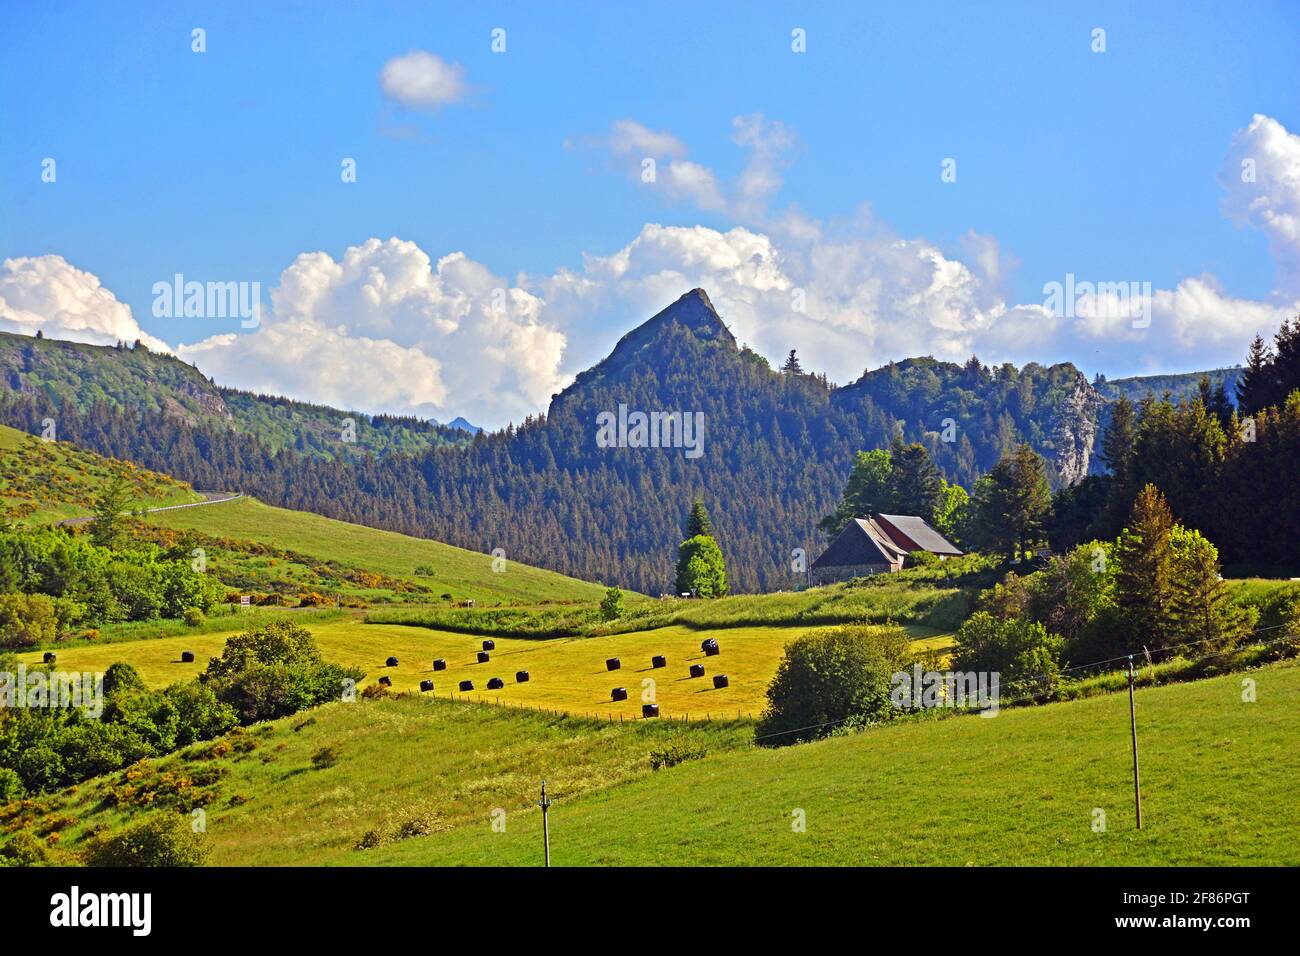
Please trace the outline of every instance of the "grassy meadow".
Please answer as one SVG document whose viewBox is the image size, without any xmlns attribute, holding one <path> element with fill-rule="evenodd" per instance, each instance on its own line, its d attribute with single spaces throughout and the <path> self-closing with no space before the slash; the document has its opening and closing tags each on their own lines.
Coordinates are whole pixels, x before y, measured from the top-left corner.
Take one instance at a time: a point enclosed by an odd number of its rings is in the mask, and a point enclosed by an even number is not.
<svg viewBox="0 0 1300 956">
<path fill-rule="evenodd" d="M 191 530 L 215 537 L 285 549 L 321 561 L 336 561 L 380 575 L 419 583 L 436 599 L 447 592 L 457 601 L 471 599 L 481 604 L 501 602 L 531 604 L 548 601 L 598 601 L 604 590 L 602 586 L 507 560 L 504 572 L 493 572 L 491 555 L 477 553 L 438 542 L 340 521 L 305 512 L 276 508 L 248 497 L 227 504 L 150 514 L 149 523 L 179 531 Z"/>
<path fill-rule="evenodd" d="M 1258 702 L 1242 701 L 1242 674 L 1137 692 L 1144 803 L 1144 830 L 1134 828 L 1127 694 L 1001 712 L 991 719 L 974 716 L 899 724 L 779 750 L 747 749 L 692 762 L 617 787 L 567 797 L 560 790 L 550 817 L 553 861 L 560 865 L 1198 865 L 1300 865 L 1300 819 L 1292 812 L 1294 779 L 1300 771 L 1300 668 L 1293 663 L 1254 671 Z M 409 865 L 536 865 L 539 861 L 539 812 L 533 811 L 504 833 L 494 833 L 485 821 L 440 836 L 402 842 L 379 854 L 385 863 Z M 795 809 L 805 812 L 806 833 L 791 827 Z M 1106 832 L 1092 829 L 1098 808 L 1106 813 Z"/>
<path fill-rule="evenodd" d="M 0 811 L 2 830 L 24 829 L 42 838 L 53 862 L 70 862 L 85 835 L 119 827 L 144 808 L 205 809 L 211 862 L 217 865 L 540 865 L 540 813 L 534 805 L 543 777 L 552 796 L 551 841 L 555 865 L 1295 865 L 1300 863 L 1300 821 L 1290 810 L 1300 759 L 1294 744 L 1300 729 L 1300 666 L 1290 663 L 1188 684 L 1142 689 L 1137 695 L 1144 789 L 1145 830 L 1133 826 L 1127 696 L 1117 695 L 1003 712 L 998 716 L 921 720 L 776 750 L 752 746 L 748 724 L 613 723 L 411 696 L 333 704 L 263 725 Z M 672 748 L 688 760 L 651 771 L 650 754 Z M 1257 682 L 1257 703 L 1242 701 L 1242 679 Z M 1098 809 L 1106 813 L 1104 833 L 1093 829 Z"/>
<path fill-rule="evenodd" d="M 434 680 L 434 696 L 471 698 L 516 706 L 638 720 L 646 679 L 654 680 L 653 693 L 664 717 L 714 718 L 756 717 L 764 706 L 766 688 L 775 673 L 785 645 L 807 628 L 735 628 L 717 634 L 721 654 L 708 658 L 701 649 L 702 632 L 680 626 L 593 638 L 525 639 L 497 637 L 488 664 L 476 662 L 483 639 L 462 634 L 395 625 L 367 624 L 348 614 L 285 611 L 273 616 L 263 611 L 249 625 L 278 617 L 299 621 L 313 633 L 325 659 L 366 669 L 366 685 L 388 675 L 394 692 L 418 691 L 422 679 Z M 60 670 L 101 672 L 117 661 L 132 663 L 149 686 L 159 687 L 196 677 L 210 658 L 219 655 L 232 629 L 117 643 L 85 643 L 56 650 Z M 916 627 L 913 634 L 924 647 L 944 647 L 951 637 Z M 40 663 L 42 651 L 30 651 L 17 655 L 29 667 Z M 729 687 L 715 690 L 711 678 L 720 672 L 729 675 Z M 621 686 L 628 689 L 628 701 L 611 702 L 611 689 Z M 700 663 L 707 669 L 704 678 L 689 678 L 689 665 Z M 658 653 L 668 658 L 666 668 L 652 669 L 651 658 Z M 496 676 L 506 681 L 503 690 L 487 690 L 487 681 Z M 476 690 L 463 694 L 457 691 L 459 681 L 472 679 Z M 623 667 L 607 672 L 605 661 L 618 656 Z M 516 684 L 515 673 L 529 670 L 530 681 Z M 446 671 L 433 671 L 434 658 L 446 659 Z M 182 664 L 181 653 L 194 650 L 195 662 Z M 384 666 L 390 655 L 399 659 L 397 667 Z"/>
</svg>

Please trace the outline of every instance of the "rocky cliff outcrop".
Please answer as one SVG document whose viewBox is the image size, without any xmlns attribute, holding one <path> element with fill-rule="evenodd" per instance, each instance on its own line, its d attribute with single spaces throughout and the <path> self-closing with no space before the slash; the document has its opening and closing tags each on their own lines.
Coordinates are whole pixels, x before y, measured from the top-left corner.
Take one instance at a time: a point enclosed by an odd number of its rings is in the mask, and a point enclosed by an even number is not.
<svg viewBox="0 0 1300 956">
<path fill-rule="evenodd" d="M 1087 475 L 1097 439 L 1099 413 L 1105 402 L 1100 393 L 1090 384 L 1082 373 L 1078 373 L 1073 387 L 1059 405 L 1053 431 L 1054 463 L 1061 486 L 1073 485 Z"/>
</svg>

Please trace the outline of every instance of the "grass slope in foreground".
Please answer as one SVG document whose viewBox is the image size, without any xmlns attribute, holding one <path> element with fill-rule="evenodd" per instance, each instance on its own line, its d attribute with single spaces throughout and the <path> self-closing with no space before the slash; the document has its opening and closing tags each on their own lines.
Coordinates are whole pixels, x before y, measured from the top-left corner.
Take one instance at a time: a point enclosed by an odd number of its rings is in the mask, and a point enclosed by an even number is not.
<svg viewBox="0 0 1300 956">
<path fill-rule="evenodd" d="M 550 782 L 552 858 L 557 865 L 1015 865 L 1294 865 L 1300 862 L 1300 824 L 1293 810 L 1300 760 L 1293 744 L 1300 730 L 1300 667 L 1290 663 L 1249 672 L 1258 685 L 1257 704 L 1241 701 L 1241 674 L 1137 692 L 1146 827 L 1133 829 L 1127 694 L 1004 712 L 996 718 L 962 717 L 896 725 L 775 751 L 750 747 L 745 724 L 690 725 L 649 721 L 622 725 L 409 696 L 335 704 L 264 725 L 22 805 L 5 807 L 0 823 L 33 832 L 49 846 L 49 862 L 71 863 L 87 832 L 117 829 L 144 807 L 207 808 L 207 835 L 214 864 L 541 865 L 540 815 L 534 805 L 540 778 Z M 648 754 L 674 743 L 705 750 L 705 755 L 653 773 Z M 790 815 L 797 808 L 806 812 L 807 831 L 794 832 Z M 1107 812 L 1107 832 L 1092 831 L 1096 807 Z M 497 809 L 507 811 L 504 833 L 491 827 Z"/>
<path fill-rule="evenodd" d="M 276 546 L 325 560 L 332 560 L 394 577 L 414 580 L 432 589 L 434 594 L 451 593 L 458 601 L 469 597 L 479 603 L 597 600 L 604 594 L 601 586 L 508 560 L 503 572 L 493 572 L 491 555 L 477 553 L 438 542 L 340 521 L 309 513 L 270 506 L 248 497 L 227 504 L 150 514 L 149 521 L 172 529 L 191 529 L 205 534 Z M 417 574 L 417 567 L 433 574 Z"/>
<path fill-rule="evenodd" d="M 743 864 L 754 865 L 1295 865 L 1300 862 L 1300 821 L 1294 811 L 1294 792 L 1300 777 L 1300 667 L 1288 663 L 1249 673 L 1259 686 L 1257 703 L 1242 702 L 1242 674 L 1137 692 L 1144 801 L 1144 830 L 1134 829 L 1127 694 L 1004 712 L 996 718 L 965 717 L 872 729 L 860 734 L 777 750 L 747 750 L 696 761 L 617 787 L 568 799 L 561 789 L 551 815 L 552 860 L 559 865 Z M 497 834 L 484 823 L 388 847 L 381 854 L 385 863 L 415 865 L 537 865 L 540 853 L 540 814 L 531 811 Z M 794 832 L 790 823 L 796 807 L 806 812 L 807 832 Z M 1092 831 L 1096 807 L 1107 812 L 1107 832 Z"/>
</svg>

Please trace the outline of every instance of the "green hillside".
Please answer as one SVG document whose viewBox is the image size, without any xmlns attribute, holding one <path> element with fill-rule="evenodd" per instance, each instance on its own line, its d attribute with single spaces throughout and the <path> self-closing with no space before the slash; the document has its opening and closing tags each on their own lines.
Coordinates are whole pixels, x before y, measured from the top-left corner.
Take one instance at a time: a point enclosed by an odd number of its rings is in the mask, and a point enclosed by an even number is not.
<svg viewBox="0 0 1300 956">
<path fill-rule="evenodd" d="M 465 444 L 472 437 L 466 432 L 411 417 L 376 416 L 218 386 L 195 367 L 169 355 L 152 352 L 147 347 L 100 346 L 0 332 L 0 387 L 14 398 L 35 401 L 43 415 L 68 417 L 64 411 L 86 415 L 99 403 L 113 411 L 127 408 L 139 413 L 163 415 L 168 421 L 189 426 L 215 426 L 252 436 L 271 451 L 286 449 L 326 459 L 368 454 L 417 453 L 437 446 Z M 345 442 L 341 438 L 348 420 L 355 426 L 355 441 Z"/>
<path fill-rule="evenodd" d="M 1144 788 L 1145 830 L 1133 827 L 1127 695 L 1117 694 L 1079 702 L 1004 712 L 994 719 L 968 717 L 895 726 L 777 751 L 749 749 L 687 764 L 622 786 L 562 799 L 552 814 L 551 838 L 555 862 L 571 865 L 719 864 L 724 865 L 1223 865 L 1300 863 L 1300 820 L 1288 810 L 1299 762 L 1294 743 L 1300 724 L 1300 668 L 1291 665 L 1251 673 L 1259 686 L 1257 703 L 1242 703 L 1240 674 L 1137 693 Z M 463 827 L 445 835 L 403 842 L 376 856 L 395 864 L 535 865 L 538 861 L 537 813 L 500 835 L 483 826 Z M 793 832 L 790 821 L 796 807 L 806 813 L 807 833 Z M 1107 832 L 1092 831 L 1096 808 L 1107 812 Z"/>
<path fill-rule="evenodd" d="M 142 469 L 130 462 L 123 462 L 86 452 L 67 442 L 47 441 L 0 424 L 0 501 L 8 518 L 27 524 L 39 524 L 88 515 L 96 496 L 119 477 L 126 480 L 132 492 L 131 508 L 157 508 L 200 501 L 204 498 L 185 483 L 164 475 Z"/>
<path fill-rule="evenodd" d="M 540 816 L 534 804 L 543 777 L 555 801 L 550 824 L 554 862 L 560 865 L 1133 865 L 1300 864 L 1300 821 L 1290 812 L 1300 720 L 1300 667 L 1288 663 L 1252 672 L 1258 703 L 1242 702 L 1242 674 L 1137 692 L 1144 789 L 1145 830 L 1133 828 L 1127 697 L 1123 694 L 1003 712 L 995 718 L 963 717 L 906 723 L 778 750 L 751 747 L 748 724 L 608 723 L 409 696 L 331 704 L 49 795 L 0 808 L 5 833 L 24 828 L 42 840 L 52 862 L 70 862 L 87 833 L 114 830 L 148 806 L 179 811 L 204 806 L 213 864 L 540 865 Z M 674 747 L 685 762 L 656 772 L 650 767 L 651 752 Z M 1106 832 L 1093 831 L 1098 808 L 1106 812 Z M 796 810 L 803 811 L 806 833 L 791 827 Z"/>
<path fill-rule="evenodd" d="M 275 554 L 253 554 L 251 562 L 262 570 L 262 585 L 277 566 L 283 574 L 294 562 L 284 562 L 284 550 L 322 562 L 333 561 L 347 569 L 363 569 L 372 579 L 335 580 L 339 590 L 372 598 L 392 595 L 402 581 L 418 584 L 419 592 L 405 594 L 408 598 L 444 604 L 441 594 L 450 593 L 453 601 L 473 600 L 477 603 L 598 600 L 603 593 L 601 586 L 518 563 L 507 557 L 502 571 L 493 571 L 493 557 L 429 540 L 344 522 L 309 513 L 273 507 L 248 497 L 228 504 L 150 514 L 149 523 L 177 531 L 191 531 L 224 540 L 233 556 L 247 555 L 259 549 L 248 548 L 245 543 L 281 550 L 280 565 Z M 220 575 L 221 548 L 210 556 Z M 296 562 L 310 569 L 311 562 Z"/>
</svg>

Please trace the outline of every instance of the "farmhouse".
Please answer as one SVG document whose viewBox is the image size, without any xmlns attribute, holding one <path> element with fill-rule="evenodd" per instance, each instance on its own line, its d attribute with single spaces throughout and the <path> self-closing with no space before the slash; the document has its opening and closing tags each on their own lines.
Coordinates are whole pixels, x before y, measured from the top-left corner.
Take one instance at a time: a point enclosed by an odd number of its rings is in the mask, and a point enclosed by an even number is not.
<svg viewBox="0 0 1300 956">
<path fill-rule="evenodd" d="M 909 552 L 925 551 L 936 555 L 942 560 L 963 555 L 960 551 L 918 516 L 874 514 L 864 518 L 854 518 L 811 566 L 811 583 L 817 585 L 843 581 L 862 576 L 900 571 Z"/>
</svg>

